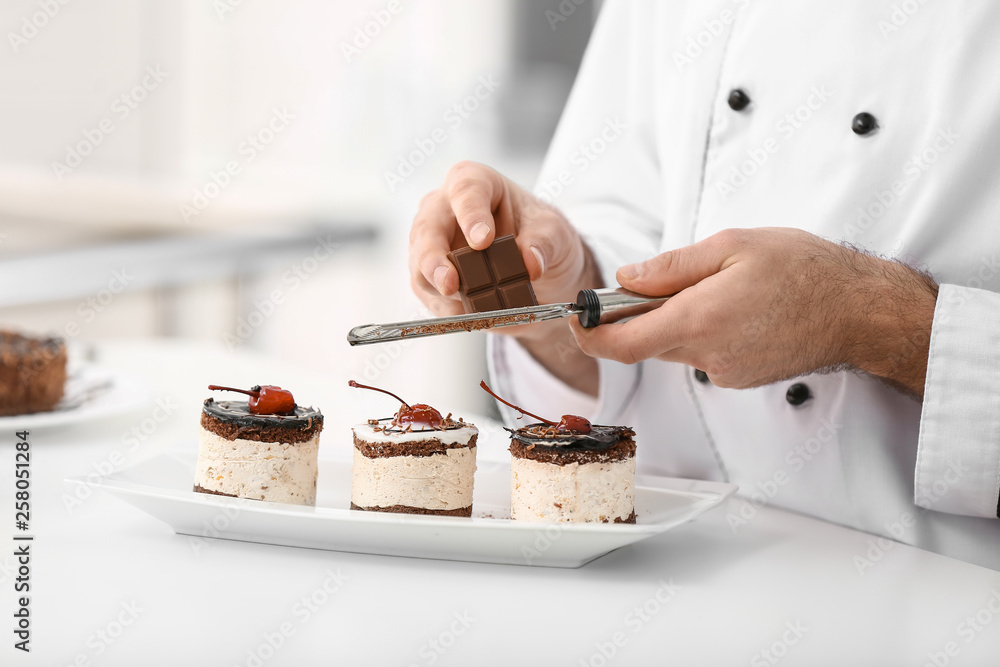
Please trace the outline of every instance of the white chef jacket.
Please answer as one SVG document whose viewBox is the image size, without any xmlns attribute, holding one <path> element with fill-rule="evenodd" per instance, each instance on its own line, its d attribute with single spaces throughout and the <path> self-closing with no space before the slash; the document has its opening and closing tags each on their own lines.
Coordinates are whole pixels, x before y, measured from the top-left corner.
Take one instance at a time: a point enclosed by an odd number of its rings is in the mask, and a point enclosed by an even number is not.
<svg viewBox="0 0 1000 667">
<path fill-rule="evenodd" d="M 764 501 L 1000 570 L 1000 316 L 1000 38 L 1000 3 L 881 0 L 710 0 L 667 2 L 609 0 L 600 17 L 535 191 L 561 208 L 586 239 L 611 286 L 617 267 L 698 241 L 728 227 L 791 226 L 923 266 L 941 285 L 932 330 L 925 394 L 922 404 L 869 377 L 851 372 L 815 374 L 750 390 L 718 389 L 685 365 L 649 360 L 632 366 L 601 360 L 599 398 L 593 399 L 560 384 L 511 339 L 491 335 L 488 360 L 498 390 L 534 412 L 586 414 L 594 423 L 631 425 L 637 434 L 639 472 L 735 482 L 746 499 L 726 517 L 735 532 L 753 520 L 753 509 Z M 873 116 L 875 130 L 858 135 L 853 127 L 862 111 Z M 750 105 L 729 104 L 735 89 L 744 91 Z"/>
</svg>

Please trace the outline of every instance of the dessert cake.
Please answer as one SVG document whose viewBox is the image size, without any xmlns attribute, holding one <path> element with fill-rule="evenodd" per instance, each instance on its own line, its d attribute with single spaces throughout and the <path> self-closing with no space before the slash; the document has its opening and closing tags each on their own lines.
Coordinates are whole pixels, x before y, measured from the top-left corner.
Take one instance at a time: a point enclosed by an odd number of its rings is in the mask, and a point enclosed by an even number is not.
<svg viewBox="0 0 1000 667">
<path fill-rule="evenodd" d="M 371 420 L 353 427 L 354 449 L 352 475 L 351 510 L 470 517 L 472 512 L 478 429 L 472 424 L 442 416 L 436 409 L 424 404 L 408 404 L 389 392 L 350 381 L 349 386 L 380 391 L 400 400 L 401 406 L 395 417 Z"/>
<path fill-rule="evenodd" d="M 64 342 L 57 338 L 35 338 L 0 330 L 0 416 L 7 416 L 49 411 L 55 408 L 63 396 L 66 379 L 66 368 L 67 356 Z"/>
<path fill-rule="evenodd" d="M 216 401 L 212 398 L 206 399 L 203 405 L 194 491 L 210 494 L 303 505 L 315 505 L 319 438 L 324 422 L 322 413 L 314 408 L 297 406 L 290 392 L 274 386 L 257 386 L 248 391 L 210 385 L 208 389 L 236 391 L 250 395 L 249 401 Z"/>
<path fill-rule="evenodd" d="M 511 435 L 511 518 L 517 520 L 553 523 L 572 522 L 635 523 L 634 499 L 635 491 L 635 452 L 634 431 L 628 427 L 592 425 L 582 417 L 567 414 L 557 423 L 538 417 L 496 396 L 485 384 L 481 383 L 482 387 L 497 399 L 521 413 L 542 421 L 517 429 L 507 429 Z"/>
</svg>

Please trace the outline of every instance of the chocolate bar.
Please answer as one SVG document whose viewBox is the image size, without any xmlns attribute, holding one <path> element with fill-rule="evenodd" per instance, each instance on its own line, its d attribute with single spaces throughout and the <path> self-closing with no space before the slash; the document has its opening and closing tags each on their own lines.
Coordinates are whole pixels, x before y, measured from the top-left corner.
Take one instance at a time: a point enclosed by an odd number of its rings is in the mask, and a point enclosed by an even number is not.
<svg viewBox="0 0 1000 667">
<path fill-rule="evenodd" d="M 483 252 L 466 247 L 449 252 L 449 258 L 458 270 L 460 284 L 459 289 L 461 300 L 467 312 L 480 312 L 538 305 L 519 249 L 512 234 L 495 239 Z"/>
</svg>

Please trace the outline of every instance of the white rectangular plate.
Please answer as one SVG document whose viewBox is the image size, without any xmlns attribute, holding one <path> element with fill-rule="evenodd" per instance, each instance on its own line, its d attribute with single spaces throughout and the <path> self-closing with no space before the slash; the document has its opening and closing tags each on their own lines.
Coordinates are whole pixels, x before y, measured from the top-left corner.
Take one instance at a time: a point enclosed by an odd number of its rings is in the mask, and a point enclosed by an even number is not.
<svg viewBox="0 0 1000 667">
<path fill-rule="evenodd" d="M 103 478 L 71 478 L 66 481 L 97 486 L 169 525 L 177 534 L 349 552 L 478 562 L 576 568 L 617 548 L 645 539 L 688 521 L 719 504 L 738 488 L 732 484 L 650 476 L 637 478 L 635 506 L 638 524 L 542 524 L 512 521 L 509 517 L 509 468 L 501 463 L 481 462 L 475 476 L 474 517 L 468 518 L 350 511 L 351 468 L 348 461 L 320 460 L 316 508 L 193 493 L 195 454 L 163 454 Z"/>
</svg>

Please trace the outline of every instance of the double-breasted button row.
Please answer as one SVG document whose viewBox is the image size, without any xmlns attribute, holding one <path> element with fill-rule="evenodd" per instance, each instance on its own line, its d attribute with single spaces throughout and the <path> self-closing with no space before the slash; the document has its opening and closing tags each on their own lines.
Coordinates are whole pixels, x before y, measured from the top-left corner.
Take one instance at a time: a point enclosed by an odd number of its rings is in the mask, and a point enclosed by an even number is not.
<svg viewBox="0 0 1000 667">
<path fill-rule="evenodd" d="M 813 397 L 811 390 L 805 383 L 798 382 L 789 386 L 786 391 L 785 398 L 788 404 L 795 406 L 800 406 L 804 404 Z M 706 384 L 710 383 L 710 379 L 705 371 L 698 369 L 694 369 L 693 374 L 696 381 L 702 384 Z"/>
<path fill-rule="evenodd" d="M 880 127 L 875 116 L 867 111 L 863 111 L 854 116 L 851 123 L 851 128 L 854 133 L 860 136 L 865 136 L 873 133 Z M 738 112 L 746 110 L 751 105 L 751 99 L 747 92 L 741 88 L 734 88 L 729 93 L 727 101 L 731 109 Z"/>
</svg>

